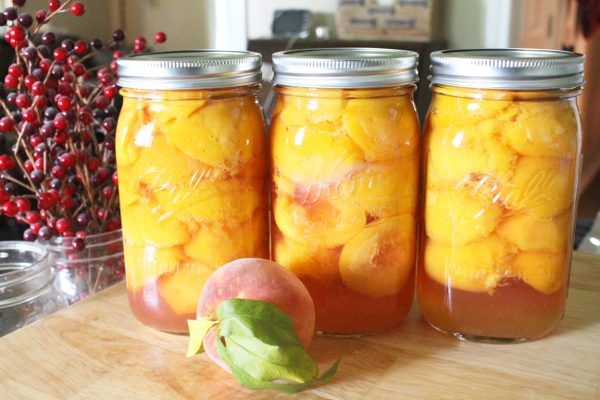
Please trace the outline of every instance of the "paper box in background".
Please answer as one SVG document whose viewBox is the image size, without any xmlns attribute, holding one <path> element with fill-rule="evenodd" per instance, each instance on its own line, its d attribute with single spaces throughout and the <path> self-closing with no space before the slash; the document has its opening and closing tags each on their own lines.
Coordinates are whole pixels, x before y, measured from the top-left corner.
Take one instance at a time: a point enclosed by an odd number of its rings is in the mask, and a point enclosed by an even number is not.
<svg viewBox="0 0 600 400">
<path fill-rule="evenodd" d="M 338 36 L 343 39 L 366 39 L 389 40 L 427 40 L 435 36 L 433 30 L 433 12 L 436 1 L 432 0 L 340 0 L 338 4 L 337 23 Z"/>
</svg>

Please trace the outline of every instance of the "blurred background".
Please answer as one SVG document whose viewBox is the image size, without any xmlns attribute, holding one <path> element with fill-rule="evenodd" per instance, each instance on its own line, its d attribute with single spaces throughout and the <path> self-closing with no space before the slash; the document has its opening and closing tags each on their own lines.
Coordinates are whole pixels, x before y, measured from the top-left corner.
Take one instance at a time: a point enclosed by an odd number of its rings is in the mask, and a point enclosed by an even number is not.
<svg viewBox="0 0 600 400">
<path fill-rule="evenodd" d="M 120 27 L 126 31 L 130 42 L 139 34 L 152 38 L 157 29 L 166 32 L 169 38 L 160 50 L 170 50 L 195 48 L 246 49 L 261 53 L 265 62 L 262 99 L 267 109 L 271 99 L 269 82 L 271 53 L 292 48 L 331 47 L 379 47 L 409 49 L 419 53 L 421 84 L 416 95 L 417 106 L 423 119 L 430 99 L 427 83 L 429 52 L 443 48 L 524 47 L 573 50 L 586 54 L 586 86 L 580 102 L 583 118 L 584 142 L 584 160 L 579 219 L 590 222 L 600 208 L 600 112 L 593 112 L 600 106 L 600 32 L 597 28 L 600 11 L 600 0 L 176 0 L 83 0 L 87 11 L 83 18 L 57 17 L 53 23 L 52 30 L 68 37 L 108 39 L 115 28 Z M 46 6 L 48 0 L 28 0 L 25 9 L 31 12 Z M 8 65 L 13 50 L 5 43 L 0 63 Z M 2 0 L 7 7 L 11 0 Z"/>
</svg>

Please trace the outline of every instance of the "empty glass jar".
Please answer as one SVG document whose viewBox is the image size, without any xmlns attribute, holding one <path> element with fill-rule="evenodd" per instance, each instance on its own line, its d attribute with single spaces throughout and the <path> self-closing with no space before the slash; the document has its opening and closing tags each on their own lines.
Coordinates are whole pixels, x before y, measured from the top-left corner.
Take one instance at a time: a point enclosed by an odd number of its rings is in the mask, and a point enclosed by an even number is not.
<svg viewBox="0 0 600 400">
<path fill-rule="evenodd" d="M 60 291 L 54 287 L 54 276 L 51 266 L 51 259 L 45 247 L 38 244 L 18 241 L 0 242 L 0 336 L 7 334 L 66 306 L 67 302 Z"/>
</svg>

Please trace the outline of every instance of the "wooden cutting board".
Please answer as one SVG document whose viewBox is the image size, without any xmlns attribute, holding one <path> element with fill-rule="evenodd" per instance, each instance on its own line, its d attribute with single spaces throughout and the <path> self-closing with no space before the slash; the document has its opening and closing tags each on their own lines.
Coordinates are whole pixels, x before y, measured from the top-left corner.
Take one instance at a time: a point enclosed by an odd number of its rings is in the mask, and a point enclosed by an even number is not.
<svg viewBox="0 0 600 400">
<path fill-rule="evenodd" d="M 305 399 L 440 399 L 444 398 L 465 399 L 600 399 L 600 256 L 575 254 L 566 316 L 558 329 L 549 337 L 533 342 L 514 345 L 488 345 L 460 341 L 429 328 L 421 318 L 415 306 L 405 323 L 393 331 L 369 337 L 348 339 L 317 337 L 309 350 L 324 367 L 341 355 L 342 363 L 332 382 L 294 396 L 267 391 L 252 392 L 239 387 L 233 379 L 201 355 L 189 359 L 184 356 L 188 337 L 162 333 L 140 325 L 129 311 L 124 285 L 120 284 L 101 293 L 0 339 L 0 399 L 209 399 L 271 399 L 295 397 Z"/>
</svg>

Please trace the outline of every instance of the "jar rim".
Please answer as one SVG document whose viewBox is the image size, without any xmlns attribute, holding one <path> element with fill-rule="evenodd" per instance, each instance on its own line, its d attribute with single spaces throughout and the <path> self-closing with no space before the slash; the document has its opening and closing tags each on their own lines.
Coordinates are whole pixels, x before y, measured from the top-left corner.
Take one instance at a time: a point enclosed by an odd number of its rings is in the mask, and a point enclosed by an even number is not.
<svg viewBox="0 0 600 400">
<path fill-rule="evenodd" d="M 86 248 L 93 247 L 103 247 L 109 244 L 123 240 L 122 239 L 122 229 L 120 228 L 115 230 L 91 235 L 87 235 L 85 241 L 91 243 L 86 243 Z M 48 241 L 40 242 L 46 247 L 52 250 L 62 250 L 66 244 L 69 244 L 76 238 L 72 237 L 56 237 Z"/>
<path fill-rule="evenodd" d="M 91 253 L 100 248 L 105 248 L 110 245 L 117 244 L 121 244 L 123 240 L 122 233 L 122 228 L 111 231 L 86 236 L 86 245 L 84 251 Z M 71 237 L 56 237 L 49 241 L 41 242 L 55 257 L 53 261 L 57 261 L 56 255 L 66 254 L 64 251 L 74 253 L 80 251 L 76 250 L 73 250 L 71 244 L 75 238 Z M 123 250 L 105 255 L 79 259 L 68 260 L 68 265 L 75 265 L 79 264 L 103 261 L 115 258 L 123 255 Z"/>
<path fill-rule="evenodd" d="M 444 50 L 432 52 L 430 56 L 431 60 L 429 80 L 434 84 L 449 86 L 486 89 L 527 90 L 539 90 L 565 88 L 574 88 L 584 84 L 583 69 L 584 55 L 568 51 L 524 48 L 498 48 L 496 49 L 466 49 Z"/>
<path fill-rule="evenodd" d="M 41 245 L 34 243 L 19 241 L 2 241 L 0 244 L 0 267 L 1 267 L 2 259 L 7 257 L 6 250 L 25 250 L 40 256 L 36 261 L 27 266 L 20 268 L 10 268 L 14 270 L 0 274 L 0 289 L 19 283 L 39 273 L 45 269 L 49 268 L 48 261 L 50 257 L 48 249 Z"/>
</svg>

